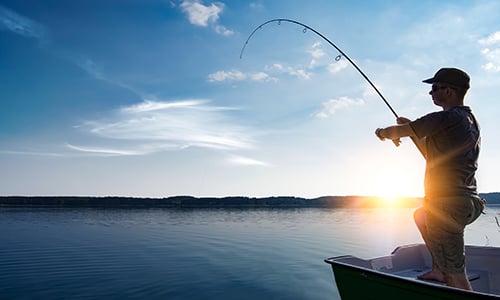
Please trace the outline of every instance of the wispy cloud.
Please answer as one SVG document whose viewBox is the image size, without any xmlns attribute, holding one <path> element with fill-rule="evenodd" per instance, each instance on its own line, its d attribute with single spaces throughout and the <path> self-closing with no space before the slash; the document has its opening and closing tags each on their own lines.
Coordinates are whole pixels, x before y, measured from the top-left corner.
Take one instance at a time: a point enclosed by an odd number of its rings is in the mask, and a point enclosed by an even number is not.
<svg viewBox="0 0 500 300">
<path fill-rule="evenodd" d="M 117 156 L 136 155 L 140 155 L 147 154 L 147 152 L 137 150 L 123 149 L 114 148 L 98 147 L 91 147 L 77 146 L 67 143 L 66 146 L 70 149 L 82 152 L 91 153 L 98 154 L 96 155 L 111 156 Z"/>
<path fill-rule="evenodd" d="M 482 66 L 484 70 L 492 72 L 500 72 L 500 30 L 491 34 L 487 37 L 479 40 L 478 43 L 484 47 L 481 51 L 481 55 L 486 59 L 486 63 Z"/>
<path fill-rule="evenodd" d="M 311 79 L 313 73 L 301 68 L 295 68 L 276 63 L 272 65 L 264 67 L 264 71 L 244 73 L 244 72 L 237 70 L 232 70 L 228 71 L 222 70 L 217 71 L 208 75 L 208 80 L 211 82 L 236 81 L 242 81 L 247 80 L 265 82 L 276 82 L 279 80 L 277 76 L 283 75 L 287 75 L 299 78 L 300 79 L 307 80 Z"/>
<path fill-rule="evenodd" d="M 103 81 L 109 84 L 117 86 L 123 88 L 132 92 L 136 94 L 141 97 L 145 93 L 139 90 L 135 87 L 122 81 L 121 80 L 108 75 L 102 67 L 90 58 L 85 56 L 71 55 L 66 55 L 65 58 L 75 64 L 84 71 L 88 74 L 95 79 Z"/>
<path fill-rule="evenodd" d="M 315 114 L 316 117 L 321 118 L 327 118 L 334 114 L 339 110 L 354 106 L 357 106 L 364 105 L 364 100 L 360 99 L 360 100 L 353 99 L 346 97 L 341 97 L 337 99 L 331 99 L 327 101 L 326 101 L 322 104 L 323 108 L 323 109 Z"/>
<path fill-rule="evenodd" d="M 316 66 L 318 58 L 319 59 L 325 56 L 325 53 L 323 49 L 321 49 L 321 43 L 319 42 L 315 42 L 317 43 L 314 43 L 308 51 L 308 52 L 311 56 L 311 60 L 309 66 L 310 68 L 314 68 Z"/>
<path fill-rule="evenodd" d="M 44 25 L 19 14 L 1 5 L 0 6 L 0 30 L 8 31 L 25 37 L 36 39 L 42 46 L 47 46 L 49 42 L 49 32 Z M 132 87 L 124 83 L 108 78 L 98 64 L 88 57 L 71 54 L 62 54 L 62 52 L 55 52 L 57 56 L 70 61 L 70 62 L 75 64 L 94 78 L 100 80 L 107 81 L 107 82 L 127 89 L 139 94 L 141 94 Z"/>
<path fill-rule="evenodd" d="M 46 43 L 48 38 L 48 33 L 44 26 L 37 22 L 26 17 L 22 16 L 15 12 L 5 7 L 0 5 L 0 30 L 6 30 L 25 37 L 37 39 L 41 43 Z"/>
<path fill-rule="evenodd" d="M 229 36 L 234 34 L 234 31 L 225 27 L 226 26 L 220 25 L 216 25 L 215 28 L 215 32 L 221 35 L 225 36 Z"/>
<path fill-rule="evenodd" d="M 89 74 L 93 77 L 100 80 L 106 80 L 106 78 L 103 74 L 99 67 L 95 64 L 95 62 L 88 58 L 85 58 L 81 59 L 76 62 L 78 66 Z"/>
<path fill-rule="evenodd" d="M 261 72 L 253 73 L 245 73 L 239 70 L 225 71 L 219 71 L 209 75 L 209 81 L 218 81 L 235 80 L 240 81 L 245 80 L 262 81 L 267 82 L 271 81 L 276 82 L 280 76 L 290 76 L 305 80 L 310 80 L 315 73 L 314 72 L 319 69 L 325 69 L 332 73 L 337 73 L 344 69 L 348 66 L 348 63 L 342 60 L 338 62 L 330 64 L 326 64 L 325 61 L 326 52 L 322 49 L 322 42 L 315 42 L 305 51 L 310 58 L 309 65 L 305 67 L 303 66 L 296 66 L 286 65 L 282 63 L 273 63 L 265 66 Z"/>
<path fill-rule="evenodd" d="M 33 156 L 41 156 L 56 157 L 60 157 L 64 156 L 63 154 L 54 152 L 33 151 L 23 151 L 5 150 L 0 150 L 0 154 L 13 155 Z"/>
<path fill-rule="evenodd" d="M 491 34 L 487 37 L 479 40 L 478 42 L 482 45 L 489 46 L 487 45 L 492 45 L 500 43 L 500 31 L 498 31 Z"/>
<path fill-rule="evenodd" d="M 248 73 L 244 73 L 240 71 L 236 70 L 227 71 L 222 70 L 215 72 L 208 75 L 208 80 L 211 82 L 235 81 L 251 80 L 252 81 L 267 81 L 265 82 L 273 81 L 277 81 L 278 79 L 272 76 L 265 72 Z"/>
<path fill-rule="evenodd" d="M 115 146 L 110 147 L 98 145 L 86 146 L 68 144 L 69 148 L 79 151 L 107 154 L 124 155 L 140 155 L 176 149 L 182 149 L 188 147 L 197 147 L 222 150 L 233 150 L 254 148 L 255 144 L 249 129 L 233 123 L 225 112 L 237 108 L 213 106 L 208 100 L 196 100 L 170 101 L 161 101 L 145 100 L 141 103 L 121 108 L 105 119 L 88 121 L 78 127 L 97 137 L 102 138 L 106 144 L 116 141 Z"/>
<path fill-rule="evenodd" d="M 310 55 L 309 69 L 316 69 L 314 70 L 326 68 L 327 71 L 332 74 L 336 74 L 340 72 L 349 66 L 348 61 L 339 56 L 335 59 L 335 62 L 331 62 L 331 57 L 327 57 L 326 51 L 322 48 L 323 44 L 320 42 L 314 42 L 306 52 Z"/>
<path fill-rule="evenodd" d="M 202 102 L 199 100 L 191 100 L 168 102 L 164 102 L 153 100 L 147 100 L 147 99 L 142 102 L 137 104 L 121 108 L 120 111 L 127 114 L 136 114 L 154 111 L 164 110 L 167 109 L 171 109 L 196 106 Z"/>
<path fill-rule="evenodd" d="M 214 2 L 207 5 L 202 4 L 201 1 L 193 0 L 189 1 L 181 1 L 180 7 L 187 16 L 190 23 L 197 26 L 206 27 L 213 24 L 215 32 L 221 35 L 228 36 L 234 34 L 234 31 L 225 27 L 225 26 L 218 24 L 219 17 L 222 13 L 224 9 L 224 4 L 220 2 Z"/>
<path fill-rule="evenodd" d="M 305 70 L 301 68 L 294 68 L 289 66 L 285 66 L 282 64 L 276 63 L 269 66 L 266 66 L 265 69 L 266 71 L 274 73 L 278 75 L 279 74 L 285 74 L 297 77 L 302 79 L 306 79 L 307 80 L 311 78 L 312 74 L 312 73 Z"/>
<path fill-rule="evenodd" d="M 242 81 L 246 80 L 266 82 L 277 82 L 279 79 L 276 77 L 282 75 L 287 75 L 299 78 L 300 79 L 307 80 L 311 79 L 313 73 L 306 70 L 305 69 L 295 68 L 289 66 L 285 66 L 281 64 L 273 64 L 265 67 L 263 71 L 251 73 L 245 73 L 238 70 L 233 70 L 229 71 L 221 70 L 215 72 L 208 75 L 208 80 L 211 82 L 236 81 Z"/>
<path fill-rule="evenodd" d="M 248 166 L 261 166 L 266 167 L 270 166 L 268 163 L 250 158 L 241 156 L 231 156 L 228 158 L 228 162 L 235 165 Z"/>
<path fill-rule="evenodd" d="M 294 69 L 289 67 L 286 71 L 287 71 L 287 74 L 298 77 L 298 78 L 305 79 L 307 80 L 311 78 L 312 74 L 312 73 L 307 71 L 303 69 Z"/>
<path fill-rule="evenodd" d="M 249 4 L 249 7 L 252 9 L 263 9 L 264 7 L 265 6 L 261 3 L 259 3 L 253 2 Z"/>
<path fill-rule="evenodd" d="M 327 68 L 330 73 L 335 74 L 340 72 L 344 69 L 348 67 L 349 67 L 349 62 L 346 60 L 340 60 L 333 63 L 329 64 Z"/>
<path fill-rule="evenodd" d="M 220 82 L 229 80 L 234 81 L 239 81 L 244 80 L 248 77 L 247 74 L 237 70 L 227 71 L 221 70 L 215 72 L 208 75 L 209 81 L 214 82 Z"/>
<path fill-rule="evenodd" d="M 264 72 L 258 72 L 250 75 L 250 78 L 255 81 L 274 81 L 274 82 L 278 81 L 278 79 L 274 77 L 273 77 L 268 74 Z"/>
</svg>

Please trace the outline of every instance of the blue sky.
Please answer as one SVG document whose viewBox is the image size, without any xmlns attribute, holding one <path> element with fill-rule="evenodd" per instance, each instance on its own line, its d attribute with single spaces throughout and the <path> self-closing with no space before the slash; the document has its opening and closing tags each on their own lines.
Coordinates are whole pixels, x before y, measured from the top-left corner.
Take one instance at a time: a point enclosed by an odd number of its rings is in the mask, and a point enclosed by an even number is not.
<svg viewBox="0 0 500 300">
<path fill-rule="evenodd" d="M 331 39 L 368 75 L 399 115 L 413 119 L 440 108 L 434 106 L 428 94 L 429 86 L 421 81 L 432 76 L 440 67 L 458 67 L 468 72 L 472 79 L 466 103 L 472 107 L 482 127 L 483 142 L 478 175 L 480 192 L 500 191 L 496 173 L 500 168 L 498 132 L 500 81 L 500 1 L 263 1 L 104 1 L 0 1 L 0 195 L 109 195 L 163 197 L 175 195 L 213 196 L 289 196 L 312 197 L 327 195 L 423 195 L 424 161 L 409 139 L 398 148 L 389 142 L 380 142 L 373 133 L 376 128 L 394 124 L 395 118 L 376 93 L 345 59 L 335 60 L 338 53 L 321 38 L 297 25 L 271 23 L 258 30 L 249 42 L 241 60 L 240 52 L 249 34 L 261 23 L 273 18 L 290 18 L 309 25 Z"/>
</svg>

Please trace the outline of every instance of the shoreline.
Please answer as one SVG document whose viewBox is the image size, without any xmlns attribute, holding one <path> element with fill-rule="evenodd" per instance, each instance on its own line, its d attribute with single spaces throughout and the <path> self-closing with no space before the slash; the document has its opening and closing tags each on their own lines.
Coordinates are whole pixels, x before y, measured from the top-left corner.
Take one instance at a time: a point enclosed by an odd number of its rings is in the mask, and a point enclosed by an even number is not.
<svg viewBox="0 0 500 300">
<path fill-rule="evenodd" d="M 166 208 L 255 208 L 264 207 L 262 208 L 310 207 L 323 207 L 327 208 L 346 207 L 374 207 L 385 206 L 380 197 L 358 196 L 328 196 L 309 199 L 305 198 L 284 196 L 255 198 L 256 197 L 206 197 L 176 196 L 161 198 L 121 197 L 114 196 L 98 197 L 74 196 L 0 196 L 0 207 L 88 207 L 133 208 L 147 208 L 151 207 Z M 422 198 L 418 197 L 403 197 L 396 204 L 397 207 L 411 207 L 420 205 Z"/>
<path fill-rule="evenodd" d="M 105 196 L 0 196 L 0 207 L 89 207 L 112 208 L 223 208 L 289 208 L 312 207 L 335 208 L 365 208 L 388 207 L 419 207 L 422 202 L 422 197 L 401 197 L 391 202 L 384 201 L 384 197 L 368 196 L 325 196 L 311 199 L 289 196 L 261 197 L 246 197 L 242 196 L 220 197 L 208 197 L 176 196 L 161 198 Z M 486 199 L 489 205 L 500 205 L 500 193 L 481 193 L 480 196 Z"/>
</svg>

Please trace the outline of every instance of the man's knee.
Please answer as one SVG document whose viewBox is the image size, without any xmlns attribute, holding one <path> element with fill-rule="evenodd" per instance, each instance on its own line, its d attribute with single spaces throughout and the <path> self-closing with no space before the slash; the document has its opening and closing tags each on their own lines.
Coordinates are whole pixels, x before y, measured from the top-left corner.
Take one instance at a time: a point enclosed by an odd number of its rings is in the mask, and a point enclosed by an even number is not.
<svg viewBox="0 0 500 300">
<path fill-rule="evenodd" d="M 416 224 L 419 229 L 425 227 L 426 223 L 426 220 L 425 211 L 423 207 L 420 207 L 414 211 L 413 217 Z"/>
</svg>

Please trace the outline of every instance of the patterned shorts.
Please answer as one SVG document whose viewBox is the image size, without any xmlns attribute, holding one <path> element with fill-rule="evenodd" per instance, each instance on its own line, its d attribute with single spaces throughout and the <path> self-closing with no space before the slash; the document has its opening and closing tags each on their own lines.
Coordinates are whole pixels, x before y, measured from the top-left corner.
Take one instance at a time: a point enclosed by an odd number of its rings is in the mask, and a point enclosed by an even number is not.
<svg viewBox="0 0 500 300">
<path fill-rule="evenodd" d="M 471 197 L 454 197 L 426 199 L 424 206 L 426 213 L 426 220 L 429 248 L 435 262 L 444 273 L 460 273 L 464 271 L 465 267 L 464 238 L 464 232 L 465 226 L 471 223 L 479 217 L 485 206 L 485 200 L 478 197 L 473 196 Z"/>
</svg>

